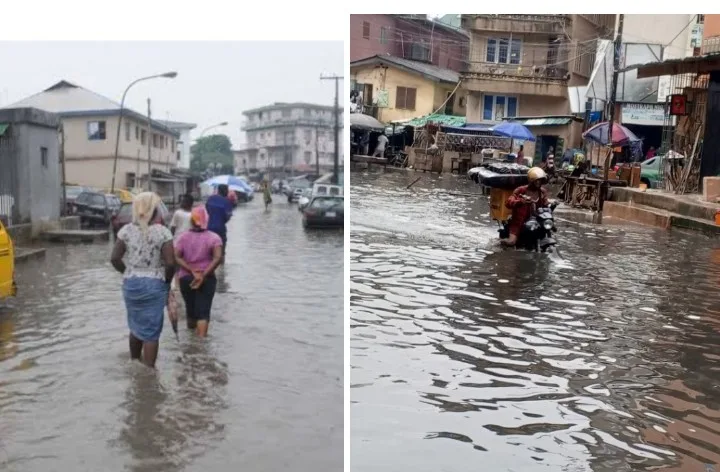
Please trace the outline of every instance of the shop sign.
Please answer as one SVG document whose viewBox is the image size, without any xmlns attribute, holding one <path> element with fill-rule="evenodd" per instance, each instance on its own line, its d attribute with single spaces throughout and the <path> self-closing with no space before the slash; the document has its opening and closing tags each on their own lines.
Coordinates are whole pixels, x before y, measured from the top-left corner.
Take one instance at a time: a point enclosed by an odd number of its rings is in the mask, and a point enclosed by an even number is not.
<svg viewBox="0 0 720 472">
<path fill-rule="evenodd" d="M 665 121 L 664 104 L 638 104 L 632 103 L 630 104 L 623 104 L 621 109 L 622 123 L 624 124 L 653 126 L 663 126 Z"/>
</svg>

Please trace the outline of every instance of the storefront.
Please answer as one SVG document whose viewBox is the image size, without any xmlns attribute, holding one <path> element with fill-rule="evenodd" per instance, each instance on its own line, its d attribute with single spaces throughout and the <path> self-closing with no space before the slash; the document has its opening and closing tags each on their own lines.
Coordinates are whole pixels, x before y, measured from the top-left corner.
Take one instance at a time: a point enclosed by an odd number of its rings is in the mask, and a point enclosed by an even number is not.
<svg viewBox="0 0 720 472">
<path fill-rule="evenodd" d="M 661 147 L 662 141 L 662 132 L 665 121 L 664 103 L 623 103 L 621 106 L 621 124 L 625 126 L 642 140 L 642 152 L 643 157 L 651 147 L 657 150 Z"/>
</svg>

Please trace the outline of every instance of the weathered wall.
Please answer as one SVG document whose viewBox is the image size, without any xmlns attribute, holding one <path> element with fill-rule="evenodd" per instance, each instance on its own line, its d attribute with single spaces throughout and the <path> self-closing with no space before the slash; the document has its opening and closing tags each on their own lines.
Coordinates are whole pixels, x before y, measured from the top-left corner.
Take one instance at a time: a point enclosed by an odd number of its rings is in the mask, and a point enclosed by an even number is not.
<svg viewBox="0 0 720 472">
<path fill-rule="evenodd" d="M 389 97 L 388 102 L 388 108 L 380 108 L 378 117 L 379 121 L 388 122 L 395 120 L 413 118 L 434 112 L 433 106 L 435 98 L 435 83 L 417 75 L 387 67 L 364 66 L 351 68 L 351 77 L 359 83 L 373 84 L 373 97 L 378 97 L 380 90 L 384 89 L 388 90 Z M 415 110 L 395 109 L 397 86 L 417 88 Z"/>
<path fill-rule="evenodd" d="M 704 20 L 703 39 L 720 36 L 720 14 L 704 14 Z"/>
</svg>

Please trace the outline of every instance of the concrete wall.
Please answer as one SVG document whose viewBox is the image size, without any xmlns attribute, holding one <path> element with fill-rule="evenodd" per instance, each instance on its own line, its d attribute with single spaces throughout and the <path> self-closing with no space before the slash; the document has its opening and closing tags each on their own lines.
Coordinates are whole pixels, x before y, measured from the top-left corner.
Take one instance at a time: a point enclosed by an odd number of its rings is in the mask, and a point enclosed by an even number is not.
<svg viewBox="0 0 720 472">
<path fill-rule="evenodd" d="M 688 49 L 692 25 L 688 26 L 692 18 L 697 15 L 685 14 L 625 14 L 624 20 L 623 43 L 637 43 L 660 44 L 665 45 L 665 58 L 680 58 L 692 54 Z"/>
<path fill-rule="evenodd" d="M 9 138 L 15 141 L 14 154 L 16 175 L 15 180 L 15 204 L 18 210 L 20 221 L 13 221 L 13 224 L 30 224 L 33 233 L 39 232 L 46 226 L 59 219 L 61 203 L 61 176 L 59 156 L 59 134 L 58 129 L 60 121 L 57 115 L 31 108 L 0 110 L 0 122 L 10 123 L 11 129 Z M 47 148 L 47 161 L 43 162 L 41 148 Z"/>
</svg>

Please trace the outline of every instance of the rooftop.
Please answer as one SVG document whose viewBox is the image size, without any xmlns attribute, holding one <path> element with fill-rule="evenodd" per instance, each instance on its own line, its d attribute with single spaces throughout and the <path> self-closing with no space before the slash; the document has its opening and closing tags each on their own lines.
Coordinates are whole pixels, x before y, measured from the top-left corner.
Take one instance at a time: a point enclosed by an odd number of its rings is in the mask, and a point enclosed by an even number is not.
<svg viewBox="0 0 720 472">
<path fill-rule="evenodd" d="M 193 123 L 180 122 L 167 120 L 163 120 L 162 123 L 169 128 L 177 130 L 190 130 L 194 129 L 198 126 Z"/>
<path fill-rule="evenodd" d="M 272 104 L 244 111 L 242 115 L 247 115 L 260 112 L 286 109 L 290 108 L 293 109 L 297 108 L 302 109 L 311 109 L 327 111 L 334 111 L 334 106 L 316 104 L 301 102 L 276 102 Z"/>
<path fill-rule="evenodd" d="M 64 80 L 61 81 L 42 91 L 17 102 L 1 108 L 34 108 L 58 114 L 62 117 L 83 116 L 105 116 L 120 115 L 120 104 L 108 98 L 87 89 Z M 179 134 L 157 120 L 152 120 L 153 128 L 175 135 Z M 137 120 L 147 121 L 147 117 L 128 108 L 124 108 L 123 115 L 132 117 Z"/>
<path fill-rule="evenodd" d="M 416 74 L 437 82 L 449 83 L 455 85 L 460 79 L 459 74 L 452 70 L 439 67 L 425 62 L 409 60 L 388 54 L 382 54 L 351 62 L 350 67 L 356 67 L 370 65 L 382 65 L 399 68 L 408 72 Z"/>
</svg>

